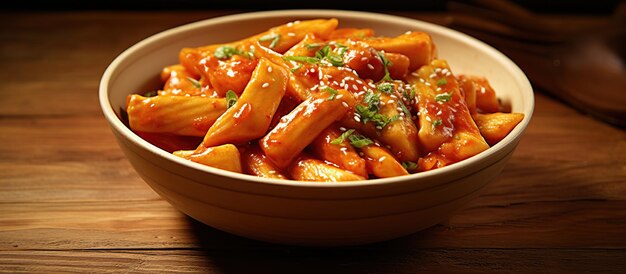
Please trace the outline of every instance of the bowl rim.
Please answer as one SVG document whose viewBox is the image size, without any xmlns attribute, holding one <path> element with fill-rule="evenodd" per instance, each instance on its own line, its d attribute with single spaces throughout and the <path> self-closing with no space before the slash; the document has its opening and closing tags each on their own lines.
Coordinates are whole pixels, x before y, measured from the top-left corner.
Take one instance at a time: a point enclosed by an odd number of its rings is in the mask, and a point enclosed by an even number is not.
<svg viewBox="0 0 626 274">
<path fill-rule="evenodd" d="M 202 172 L 247 182 L 264 183 L 277 186 L 326 188 L 331 187 L 343 188 L 364 186 L 385 185 L 416 180 L 432 179 L 447 174 L 458 174 L 470 166 L 486 161 L 496 156 L 519 138 L 530 122 L 534 108 L 534 94 L 531 84 L 520 68 L 511 60 L 502 53 L 481 41 L 463 33 L 445 27 L 415 19 L 393 15 L 369 12 L 323 9 L 301 10 L 288 10 L 266 11 L 243 13 L 221 16 L 186 24 L 168 29 L 148 37 L 136 43 L 117 56 L 106 69 L 101 78 L 99 89 L 99 100 L 102 111 L 111 128 L 133 144 L 153 154 L 180 165 Z M 200 164 L 178 157 L 144 140 L 123 124 L 115 112 L 108 96 L 109 84 L 114 82 L 116 70 L 122 65 L 127 58 L 138 54 L 140 50 L 174 34 L 190 31 L 215 24 L 232 23 L 243 20 L 275 18 L 291 18 L 300 16 L 305 17 L 329 18 L 333 17 L 359 19 L 369 18 L 375 21 L 411 25 L 428 33 L 435 33 L 452 38 L 476 48 L 481 52 L 490 55 L 497 61 L 507 68 L 519 82 L 524 100 L 522 111 L 526 117 L 502 140 L 485 151 L 457 163 L 434 170 L 390 178 L 368 179 L 359 181 L 341 182 L 315 182 L 264 178 L 251 175 L 228 171 Z"/>
</svg>

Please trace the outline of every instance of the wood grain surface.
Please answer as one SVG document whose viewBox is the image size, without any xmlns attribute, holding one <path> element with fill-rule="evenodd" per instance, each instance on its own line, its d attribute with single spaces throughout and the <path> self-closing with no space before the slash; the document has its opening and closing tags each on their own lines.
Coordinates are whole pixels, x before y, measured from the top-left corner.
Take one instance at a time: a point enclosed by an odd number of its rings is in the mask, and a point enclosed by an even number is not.
<svg viewBox="0 0 626 274">
<path fill-rule="evenodd" d="M 372 245 L 333 249 L 310 249 L 267 244 L 230 235 L 196 222 L 177 211 L 155 193 L 136 175 L 118 147 L 100 111 L 97 96 L 99 79 L 108 64 L 126 48 L 152 34 L 182 24 L 233 12 L 88 12 L 54 13 L 13 12 L 1 14 L 0 42 L 0 272 L 201 272 L 224 273 L 317 273 L 322 272 L 413 273 L 418 271 L 441 272 L 626 272 L 626 132 L 590 118 L 537 91 L 534 117 L 516 152 L 500 176 L 477 198 L 443 224 L 404 238 Z M 400 15 L 442 23 L 444 15 L 404 13 Z"/>
</svg>

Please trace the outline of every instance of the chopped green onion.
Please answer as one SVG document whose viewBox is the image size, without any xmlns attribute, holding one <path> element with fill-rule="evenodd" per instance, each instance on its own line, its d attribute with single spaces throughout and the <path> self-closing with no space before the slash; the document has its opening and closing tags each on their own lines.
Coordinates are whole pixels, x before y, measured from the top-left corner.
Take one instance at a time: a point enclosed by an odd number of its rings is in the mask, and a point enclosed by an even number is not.
<svg viewBox="0 0 626 274">
<path fill-rule="evenodd" d="M 262 42 L 271 41 L 270 45 L 269 43 L 269 48 L 274 48 L 278 43 L 280 39 L 280 35 L 278 34 L 270 35 L 268 34 L 258 39 L 258 41 Z"/>
<path fill-rule="evenodd" d="M 156 91 L 150 91 L 145 93 L 141 96 L 148 97 L 153 97 L 158 95 L 158 92 Z"/>
<path fill-rule="evenodd" d="M 315 57 L 301 56 L 283 56 L 282 59 L 288 61 L 304 62 L 314 64 L 318 63 L 321 60 Z"/>
<path fill-rule="evenodd" d="M 442 124 L 442 120 L 440 119 L 433 121 L 432 124 L 433 127 L 440 126 Z"/>
<path fill-rule="evenodd" d="M 302 63 L 300 63 L 295 67 L 290 69 L 291 72 L 293 73 L 299 69 L 303 66 Z"/>
<path fill-rule="evenodd" d="M 247 51 L 243 53 L 244 56 L 251 59 L 252 58 L 254 57 L 254 53 L 255 49 L 254 47 L 250 47 L 250 51 Z"/>
<path fill-rule="evenodd" d="M 438 80 L 436 84 L 438 85 L 436 86 L 442 86 L 447 84 L 447 79 L 445 78 L 440 78 L 442 79 Z"/>
<path fill-rule="evenodd" d="M 186 77 L 186 79 L 190 82 L 191 82 L 192 85 L 197 88 L 201 88 L 202 87 L 200 83 L 195 79 L 190 77 Z"/>
<path fill-rule="evenodd" d="M 363 101 L 368 106 L 361 105 L 357 105 L 355 108 L 356 112 L 360 115 L 362 124 L 365 124 L 370 121 L 376 125 L 379 130 L 385 127 L 389 124 L 399 119 L 398 114 L 390 118 L 382 114 L 378 113 L 380 100 L 380 95 L 370 91 L 365 94 Z"/>
<path fill-rule="evenodd" d="M 414 99 L 415 99 L 416 93 L 414 88 L 410 88 L 410 92 L 406 92 L 406 90 L 403 90 L 403 96 L 406 100 L 410 102 Z"/>
<path fill-rule="evenodd" d="M 322 90 L 324 91 L 330 94 L 331 95 L 327 98 L 327 102 L 328 101 L 334 100 L 336 96 L 338 93 L 338 91 L 330 87 L 327 87 Z"/>
<path fill-rule="evenodd" d="M 417 167 L 417 163 L 409 161 L 405 161 L 407 162 L 403 162 L 402 165 L 407 171 L 415 170 Z"/>
<path fill-rule="evenodd" d="M 395 86 L 393 84 L 389 83 L 384 83 L 377 85 L 377 89 L 382 92 L 387 94 L 391 94 L 394 90 Z"/>
<path fill-rule="evenodd" d="M 393 64 L 384 56 L 384 54 L 378 51 L 376 51 L 377 54 L 383 64 L 385 72 L 385 74 L 383 78 L 379 81 L 390 81 L 394 80 L 390 77 L 389 69 L 387 68 Z"/>
<path fill-rule="evenodd" d="M 322 46 L 324 44 L 318 43 L 311 44 L 305 43 L 305 46 L 307 50 L 311 51 L 318 48 Z"/>
<path fill-rule="evenodd" d="M 402 100 L 398 100 L 398 104 L 399 106 L 402 110 L 407 118 L 410 118 L 411 116 L 411 114 L 409 110 L 403 102 Z"/>
<path fill-rule="evenodd" d="M 225 98 L 227 102 L 227 108 L 229 108 L 236 104 L 238 98 L 235 92 L 231 90 L 228 90 L 225 95 Z"/>
<path fill-rule="evenodd" d="M 322 59 L 326 57 L 330 52 L 331 49 L 329 45 L 326 45 L 323 47 L 315 53 L 315 57 L 321 60 Z"/>
<path fill-rule="evenodd" d="M 355 131 L 354 129 L 351 129 L 344 132 L 337 138 L 330 142 L 332 143 L 330 144 L 339 145 Z"/>
<path fill-rule="evenodd" d="M 328 61 L 331 65 L 339 67 L 344 65 L 344 63 L 343 56 L 347 49 L 347 47 L 342 45 L 338 45 L 337 47 L 340 48 L 339 53 L 333 53 L 330 45 L 326 45 L 323 47 L 315 53 L 315 57 L 319 60 L 324 60 Z"/>
<path fill-rule="evenodd" d="M 348 138 L 350 141 L 351 145 L 357 148 L 361 148 L 374 143 L 373 142 L 371 139 L 359 134 L 352 134 L 348 136 Z"/>
<path fill-rule="evenodd" d="M 214 56 L 219 59 L 227 59 L 233 56 L 233 55 L 240 54 L 240 51 L 233 47 L 229 46 L 219 46 L 214 53 Z"/>
<path fill-rule="evenodd" d="M 339 55 L 333 54 L 332 53 L 328 55 L 326 59 L 334 66 L 339 67 L 344 65 L 343 57 Z"/>
<path fill-rule="evenodd" d="M 437 94 L 434 99 L 437 102 L 442 103 L 447 102 L 451 100 L 451 93 L 440 93 L 442 94 Z"/>
</svg>

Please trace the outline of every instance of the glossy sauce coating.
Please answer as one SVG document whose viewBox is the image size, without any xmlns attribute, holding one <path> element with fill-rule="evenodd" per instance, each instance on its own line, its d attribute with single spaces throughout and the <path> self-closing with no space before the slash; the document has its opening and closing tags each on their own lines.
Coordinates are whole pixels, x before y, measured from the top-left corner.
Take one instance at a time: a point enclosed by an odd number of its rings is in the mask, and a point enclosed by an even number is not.
<svg viewBox="0 0 626 274">
<path fill-rule="evenodd" d="M 436 47 L 430 35 L 422 32 L 409 32 L 393 37 L 376 36 L 375 30 L 367 28 L 337 28 L 339 23 L 336 19 L 317 19 L 290 22 L 237 41 L 184 49 L 179 52 L 179 64 L 165 67 L 161 73 L 163 87 L 155 97 L 132 95 L 128 97 L 127 109 L 130 127 L 144 136 L 167 146 L 176 155 L 202 164 L 261 177 L 310 181 L 347 181 L 400 176 L 447 166 L 477 154 L 489 147 L 503 138 L 523 119 L 523 115 L 496 112 L 501 109 L 494 91 L 486 79 L 472 76 L 455 76 L 446 61 L 437 59 Z M 168 135 L 205 136 L 195 149 L 190 149 L 188 144 L 178 150 L 173 149 L 177 142 L 167 142 Z"/>
</svg>

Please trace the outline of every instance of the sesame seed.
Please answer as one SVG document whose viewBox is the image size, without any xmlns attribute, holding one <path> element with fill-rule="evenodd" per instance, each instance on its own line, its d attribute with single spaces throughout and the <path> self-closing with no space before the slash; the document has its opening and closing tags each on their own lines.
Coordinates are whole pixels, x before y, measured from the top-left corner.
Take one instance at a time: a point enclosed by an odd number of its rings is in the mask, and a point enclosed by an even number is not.
<svg viewBox="0 0 626 274">
<path fill-rule="evenodd" d="M 356 90 L 358 89 L 358 86 L 355 84 L 354 85 L 353 83 L 352 88 Z"/>
<path fill-rule="evenodd" d="M 423 83 L 427 86 L 431 86 L 432 85 L 428 82 Z"/>
<path fill-rule="evenodd" d="M 436 74 L 432 73 L 434 74 L 430 74 L 429 77 L 430 78 L 435 78 L 436 76 Z"/>
<path fill-rule="evenodd" d="M 448 72 L 444 75 L 448 76 L 451 76 L 451 72 Z"/>
<path fill-rule="evenodd" d="M 347 108 L 350 106 L 344 101 L 342 101 L 342 105 Z"/>
<path fill-rule="evenodd" d="M 419 77 L 419 74 L 415 72 L 412 72 L 411 75 L 417 77 Z"/>
<path fill-rule="evenodd" d="M 344 152 L 348 149 L 346 147 L 342 147 L 341 146 L 340 151 Z"/>
<path fill-rule="evenodd" d="M 404 115 L 403 115 L 399 117 L 399 120 L 404 121 Z"/>
<path fill-rule="evenodd" d="M 342 131 L 346 131 L 347 129 L 344 127 L 340 127 L 338 128 Z M 344 101 L 343 103 L 345 103 Z"/>
<path fill-rule="evenodd" d="M 363 81 L 359 80 L 357 80 L 355 81 L 359 84 L 363 84 Z"/>
<path fill-rule="evenodd" d="M 383 156 L 378 159 L 379 162 L 383 162 L 386 158 L 386 156 Z"/>
<path fill-rule="evenodd" d="M 268 173 L 272 174 L 276 174 L 276 171 L 274 170 L 269 170 Z"/>
<path fill-rule="evenodd" d="M 271 73 L 273 69 L 271 68 L 273 67 L 269 66 L 268 65 L 267 70 L 270 74 Z"/>
<path fill-rule="evenodd" d="M 293 37 L 297 35 L 296 34 L 291 32 L 290 32 L 286 34 L 288 35 L 287 36 Z"/>
<path fill-rule="evenodd" d="M 376 88 L 376 86 L 372 83 L 368 83 L 368 86 L 372 88 Z"/>
<path fill-rule="evenodd" d="M 369 59 L 367 57 L 363 57 L 359 60 L 363 61 L 367 61 Z"/>
<path fill-rule="evenodd" d="M 439 116 L 442 114 L 442 111 L 440 110 L 435 114 Z"/>
<path fill-rule="evenodd" d="M 442 75 L 443 74 L 446 74 L 450 71 L 446 68 L 445 68 L 441 70 Z"/>
<path fill-rule="evenodd" d="M 340 94 L 338 95 L 334 98 L 339 99 L 343 97 L 343 94 Z"/>
<path fill-rule="evenodd" d="M 314 67 L 313 69 L 312 67 L 309 71 L 312 73 L 316 72 L 315 71 Z"/>
<path fill-rule="evenodd" d="M 381 130 L 382 130 L 382 127 L 380 126 L 376 126 L 376 129 Z"/>
<path fill-rule="evenodd" d="M 397 99 L 397 96 L 393 94 L 391 94 L 390 97 L 396 99 Z"/>
<path fill-rule="evenodd" d="M 391 104 L 395 102 L 394 100 L 388 100 L 387 103 Z"/>
<path fill-rule="evenodd" d="M 360 118 L 356 116 L 353 117 L 355 121 L 360 122 L 361 122 Z"/>
<path fill-rule="evenodd" d="M 262 88 L 266 88 L 269 87 L 270 84 L 266 82 L 262 84 Z"/>
<path fill-rule="evenodd" d="M 370 70 L 374 70 L 375 68 L 373 65 L 368 63 L 367 66 Z"/>
</svg>

